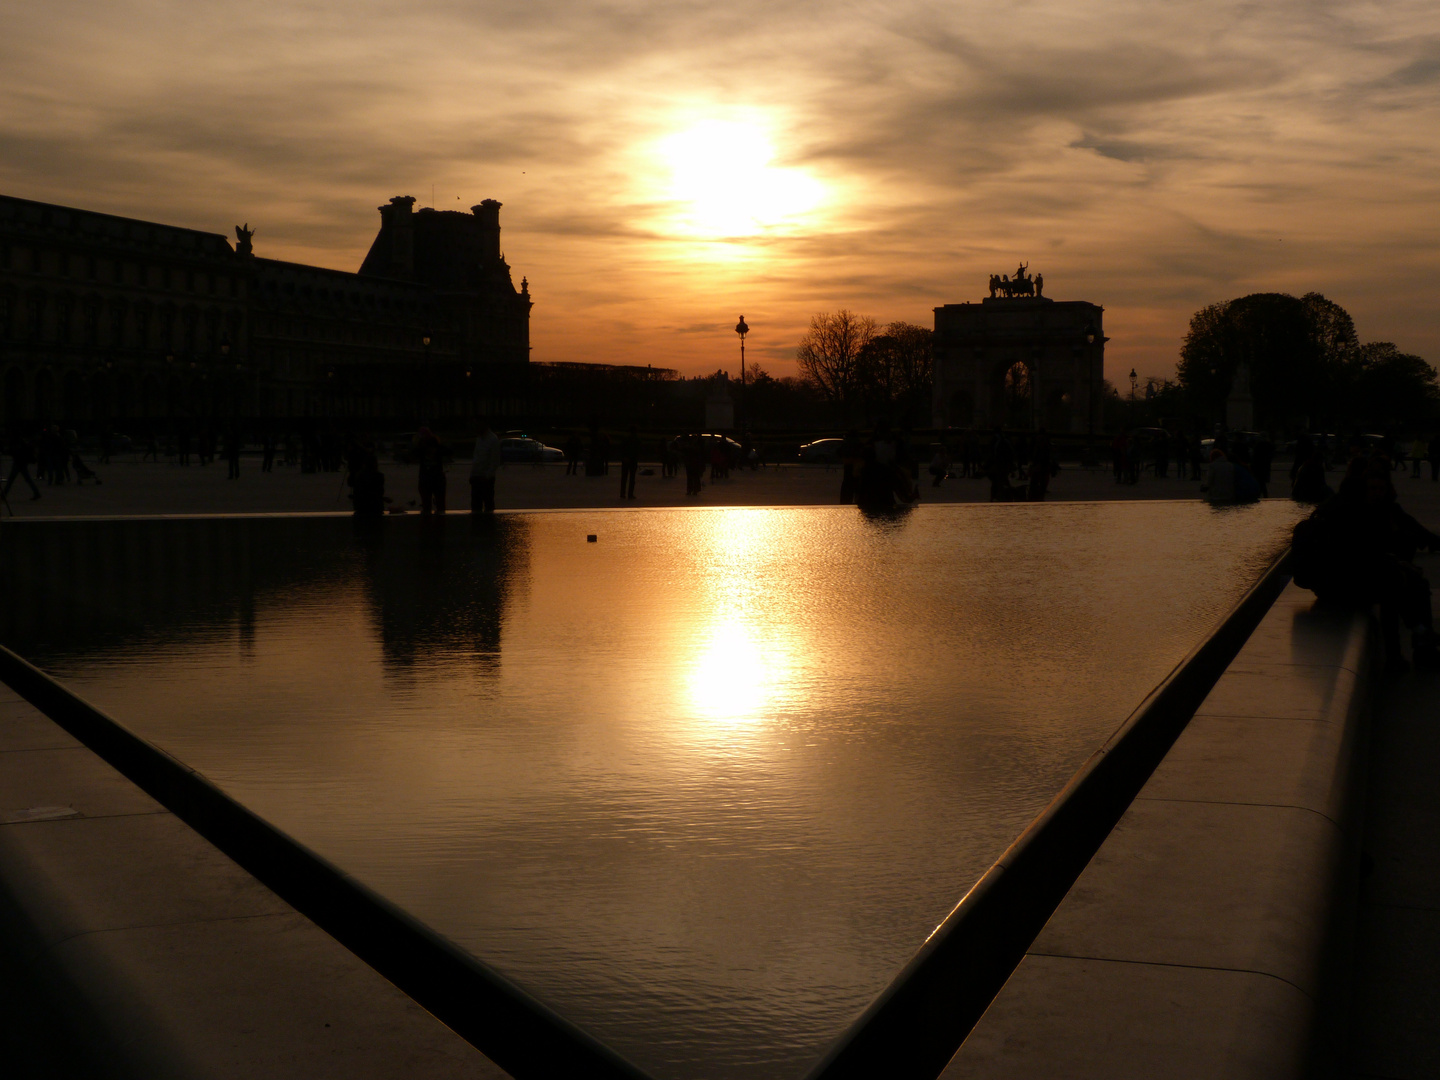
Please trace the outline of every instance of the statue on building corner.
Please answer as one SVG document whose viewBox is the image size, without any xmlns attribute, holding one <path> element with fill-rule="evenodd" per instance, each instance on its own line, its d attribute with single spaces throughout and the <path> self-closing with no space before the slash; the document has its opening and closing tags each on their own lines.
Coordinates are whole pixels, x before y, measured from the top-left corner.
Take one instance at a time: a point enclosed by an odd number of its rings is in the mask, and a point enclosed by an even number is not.
<svg viewBox="0 0 1440 1080">
<path fill-rule="evenodd" d="M 254 230 L 249 230 L 248 222 L 243 225 L 235 227 L 237 242 L 236 253 L 241 256 L 249 256 L 253 255 L 252 239 L 255 234 Z"/>
</svg>

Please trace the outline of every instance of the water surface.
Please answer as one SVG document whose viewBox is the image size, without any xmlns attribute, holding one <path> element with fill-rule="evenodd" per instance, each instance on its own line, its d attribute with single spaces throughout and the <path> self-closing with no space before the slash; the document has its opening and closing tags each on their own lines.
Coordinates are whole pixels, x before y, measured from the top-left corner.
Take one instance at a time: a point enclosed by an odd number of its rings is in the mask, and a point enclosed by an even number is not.
<svg viewBox="0 0 1440 1080">
<path fill-rule="evenodd" d="M 971 885 L 1085 759 L 1235 602 L 1283 543 L 1298 510 L 1279 501 L 1219 510 L 1197 502 L 933 506 L 893 519 L 867 519 L 852 508 L 673 510 L 515 514 L 487 521 L 390 519 L 376 535 L 358 535 L 344 518 L 6 524 L 3 533 L 1 639 L 315 849 L 442 932 L 662 1079 L 799 1076 L 889 980 Z"/>
</svg>

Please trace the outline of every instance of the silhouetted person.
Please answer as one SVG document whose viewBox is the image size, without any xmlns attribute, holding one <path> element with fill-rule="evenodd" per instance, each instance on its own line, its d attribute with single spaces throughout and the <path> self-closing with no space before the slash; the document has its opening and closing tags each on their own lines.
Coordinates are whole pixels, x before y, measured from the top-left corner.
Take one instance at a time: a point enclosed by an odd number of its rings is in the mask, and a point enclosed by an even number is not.
<svg viewBox="0 0 1440 1080">
<path fill-rule="evenodd" d="M 1295 527 L 1292 543 L 1292 564 L 1295 583 L 1314 592 L 1324 601 L 1380 605 L 1387 668 L 1393 670 L 1407 666 L 1400 648 L 1399 625 L 1402 621 L 1411 629 L 1413 654 L 1417 664 L 1432 668 L 1440 665 L 1434 629 L 1429 582 L 1412 561 L 1418 548 L 1440 549 L 1440 538 L 1398 507 L 1389 462 L 1384 456 L 1371 459 L 1356 458 L 1336 494 Z"/>
<path fill-rule="evenodd" d="M 580 463 L 584 448 L 584 444 L 578 433 L 572 431 L 564 444 L 564 452 L 567 464 L 566 475 L 577 475 L 580 470 Z"/>
<path fill-rule="evenodd" d="M 1430 477 L 1432 481 L 1440 480 L 1440 434 L 1435 434 L 1429 441 L 1427 448 L 1427 457 L 1430 468 Z"/>
<path fill-rule="evenodd" d="M 1112 466 L 1115 483 L 1124 483 L 1128 475 L 1129 465 L 1130 440 L 1125 432 L 1121 429 L 1112 440 Z"/>
<path fill-rule="evenodd" d="M 632 426 L 621 446 L 620 499 L 634 499 L 634 489 L 639 464 L 640 444 L 636 428 Z"/>
<path fill-rule="evenodd" d="M 1157 478 L 1168 478 L 1170 446 L 1168 436 L 1162 433 L 1155 438 L 1154 445 L 1154 462 L 1155 474 Z"/>
<path fill-rule="evenodd" d="M 487 420 L 483 416 L 480 420 L 480 429 L 476 441 L 470 470 L 471 514 L 493 513 L 495 509 L 495 488 L 497 472 L 502 462 L 501 450 L 499 437 L 490 427 Z"/>
<path fill-rule="evenodd" d="M 238 479 L 240 475 L 240 462 L 241 434 L 237 424 L 232 424 L 227 427 L 224 440 L 224 448 L 228 468 L 227 479 Z"/>
<path fill-rule="evenodd" d="M 1014 466 L 1014 452 L 1012 446 L 998 425 L 994 430 L 990 447 L 987 455 L 986 470 L 990 483 L 990 501 L 995 502 L 1011 501 L 1009 478 Z"/>
<path fill-rule="evenodd" d="M 9 440 L 8 449 L 12 459 L 11 468 L 3 489 L 3 497 L 7 498 L 17 476 L 23 479 L 32 491 L 32 501 L 40 499 L 42 494 L 30 473 L 29 466 L 35 461 L 35 445 L 17 429 L 12 432 Z"/>
<path fill-rule="evenodd" d="M 433 512 L 443 515 L 446 509 L 446 480 L 443 464 L 443 449 L 437 437 L 427 426 L 422 426 L 416 437 L 414 448 L 419 471 L 418 483 L 422 515 L 428 515 Z"/>
<path fill-rule="evenodd" d="M 1243 464 L 1230 460 L 1225 451 L 1218 448 L 1212 448 L 1211 459 L 1205 480 L 1200 488 L 1210 502 L 1220 504 L 1253 502 L 1259 498 L 1259 486 L 1252 474 Z"/>
<path fill-rule="evenodd" d="M 840 498 L 842 505 L 854 502 L 859 473 L 864 466 L 865 458 L 864 444 L 859 431 L 851 428 L 842 439 L 839 455 L 842 471 Z"/>
<path fill-rule="evenodd" d="M 1307 439 L 1302 439 L 1297 447 L 1297 460 L 1292 470 L 1292 483 L 1291 498 L 1297 502 L 1311 504 L 1322 504 L 1334 494 L 1326 480 L 1325 467 L 1321 451 Z M 1298 456 L 1302 447 L 1305 453 L 1303 460 Z"/>
<path fill-rule="evenodd" d="M 707 462 L 705 441 L 697 434 L 691 434 L 682 440 L 682 454 L 687 482 L 686 496 L 700 495 L 703 485 L 704 472 Z"/>
<path fill-rule="evenodd" d="M 857 477 L 856 494 L 856 503 L 863 511 L 880 512 L 895 509 L 894 461 L 882 462 L 877 453 L 877 444 L 873 442 L 863 450 L 862 464 Z"/>
<path fill-rule="evenodd" d="M 268 473 L 272 472 L 276 451 L 276 436 L 272 428 L 267 426 L 262 437 L 262 472 Z"/>
<path fill-rule="evenodd" d="M 382 518 L 385 511 L 385 478 L 378 465 L 378 459 L 370 445 L 354 440 L 346 453 L 349 466 L 347 482 L 351 486 L 354 516 L 358 518 Z"/>
<path fill-rule="evenodd" d="M 1255 444 L 1251 454 L 1251 466 L 1252 472 L 1259 486 L 1261 497 L 1269 497 L 1269 485 L 1272 475 L 1273 466 L 1274 446 L 1268 437 L 1262 437 Z"/>
<path fill-rule="evenodd" d="M 1048 432 L 1043 427 L 1037 434 L 1033 442 L 1032 457 L 1028 473 L 1027 496 L 1028 501 L 1044 501 L 1048 488 L 1048 484 L 1054 472 L 1054 462 Z"/>
<path fill-rule="evenodd" d="M 177 453 L 177 464 L 187 467 L 190 465 L 191 437 L 188 423 L 182 420 L 178 426 L 176 447 Z"/>
<path fill-rule="evenodd" d="M 1182 430 L 1174 433 L 1172 444 L 1176 469 L 1176 475 L 1178 479 L 1185 479 L 1189 462 L 1189 448 L 1188 441 Z"/>
<path fill-rule="evenodd" d="M 932 487 L 939 487 L 948 474 L 951 461 L 950 455 L 943 441 L 938 446 L 929 466 L 929 471 L 932 476 Z"/>
</svg>

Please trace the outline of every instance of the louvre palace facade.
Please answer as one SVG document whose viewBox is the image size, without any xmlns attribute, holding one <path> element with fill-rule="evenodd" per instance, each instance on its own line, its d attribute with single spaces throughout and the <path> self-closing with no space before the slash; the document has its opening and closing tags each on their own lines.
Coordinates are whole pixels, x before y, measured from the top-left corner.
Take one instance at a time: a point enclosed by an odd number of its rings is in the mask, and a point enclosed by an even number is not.
<svg viewBox="0 0 1440 1080">
<path fill-rule="evenodd" d="M 235 244 L 223 235 L 0 196 L 0 421 L 7 425 L 57 422 L 84 429 L 167 423 L 187 418 L 349 418 L 379 425 L 462 417 L 491 409 L 518 390 L 529 362 L 529 283 L 516 289 L 500 247 L 499 202 L 487 199 L 467 213 L 414 208 L 413 197 L 396 197 L 380 208 L 381 226 L 358 272 L 350 273 L 255 256 L 249 229 L 237 228 Z"/>
</svg>

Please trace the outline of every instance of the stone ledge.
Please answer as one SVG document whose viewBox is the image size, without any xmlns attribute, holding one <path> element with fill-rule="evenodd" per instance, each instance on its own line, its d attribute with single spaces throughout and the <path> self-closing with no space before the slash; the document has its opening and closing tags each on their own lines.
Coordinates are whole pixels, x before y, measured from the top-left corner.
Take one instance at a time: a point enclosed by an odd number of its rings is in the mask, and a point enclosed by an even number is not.
<svg viewBox="0 0 1440 1080">
<path fill-rule="evenodd" d="M 1025 958 L 942 1074 L 946 1080 L 963 1078 L 1300 1077 L 1311 1067 L 1322 1010 L 1320 999 L 1348 864 L 1353 855 L 1360 802 L 1356 766 L 1363 746 L 1371 627 L 1367 615 L 1316 610 L 1292 584 L 1277 601 L 1037 938 Z"/>
<path fill-rule="evenodd" d="M 93 1046 L 107 1076 L 161 1078 L 265 1078 L 304 1080 L 398 1077 L 502 1080 L 507 1074 L 182 822 L 28 704 L 6 700 L 0 720 L 0 812 L 42 806 L 76 810 L 70 817 L 0 823 L 0 931 L 9 950 L 25 964 L 72 1036 Z"/>
</svg>

